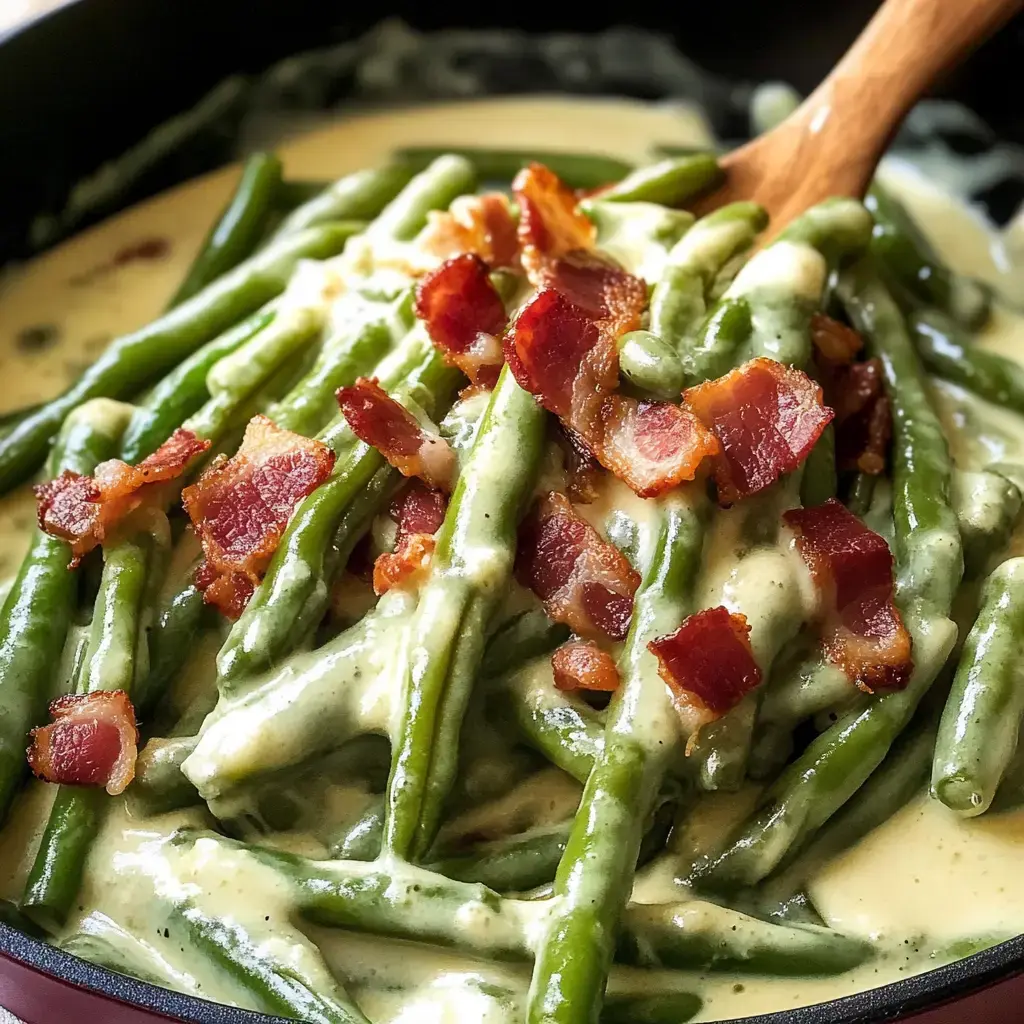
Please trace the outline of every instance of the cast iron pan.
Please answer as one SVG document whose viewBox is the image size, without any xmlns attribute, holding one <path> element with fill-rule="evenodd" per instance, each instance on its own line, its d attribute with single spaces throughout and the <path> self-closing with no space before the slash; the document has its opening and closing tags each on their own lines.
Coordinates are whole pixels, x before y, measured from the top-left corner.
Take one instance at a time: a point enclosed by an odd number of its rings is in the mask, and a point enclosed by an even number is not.
<svg viewBox="0 0 1024 1024">
<path fill-rule="evenodd" d="M 212 123 L 200 127 L 123 189 L 94 207 L 61 219 L 71 185 L 135 143 L 161 121 L 191 107 L 228 74 L 257 75 L 283 56 L 356 38 L 388 12 L 425 31 L 451 27 L 512 28 L 527 33 L 599 31 L 623 22 L 591 10 L 582 26 L 575 6 L 534 5 L 501 13 L 486 5 L 464 10 L 452 4 L 403 5 L 346 15 L 317 0 L 79 0 L 0 39 L 0 262 L 25 256 L 125 205 L 232 159 L 250 95 L 243 87 Z M 784 78 L 806 92 L 824 75 L 877 5 L 875 0 L 847 0 L 810 9 L 804 0 L 732 0 L 727 4 L 653 4 L 634 0 L 629 6 L 631 24 L 667 34 L 710 73 L 696 79 L 692 89 L 708 106 L 719 136 L 736 139 L 746 134 L 744 81 Z M 30 1024 L 138 1024 L 169 1019 L 206 1024 L 268 1024 L 273 1018 L 206 1002 L 108 972 L 0 924 L 0 1003 Z M 746 1020 L 743 1024 L 867 1024 L 911 1018 L 916 1024 L 1010 1024 L 1024 1020 L 1023 936 L 945 967 L 880 988 L 811 1007 Z M 1024 144 L 1024 114 L 1016 87 L 1024 46 L 1024 17 L 1019 17 L 940 87 L 939 94 L 960 100 L 988 123 L 951 121 L 942 143 L 967 160 L 997 143 Z M 1024 175 L 980 183 L 976 195 L 997 219 L 1006 219 L 1024 196 Z M 561 85 L 540 66 L 487 68 L 489 92 L 522 92 L 524 76 L 534 89 Z M 666 93 L 656 80 L 626 73 L 589 90 L 658 99 Z M 353 85 L 341 75 L 289 100 L 301 107 L 336 107 Z M 38 214 L 48 214 L 50 229 L 40 232 Z M 1024 149 L 1010 158 L 1024 166 Z"/>
</svg>

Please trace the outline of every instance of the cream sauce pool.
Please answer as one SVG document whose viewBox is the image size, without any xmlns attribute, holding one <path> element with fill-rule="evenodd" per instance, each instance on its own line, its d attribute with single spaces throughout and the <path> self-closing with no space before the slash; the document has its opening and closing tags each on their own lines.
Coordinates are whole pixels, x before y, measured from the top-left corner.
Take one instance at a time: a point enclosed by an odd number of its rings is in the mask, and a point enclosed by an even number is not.
<svg viewBox="0 0 1024 1024">
<path fill-rule="evenodd" d="M 854 848 L 825 866 L 809 883 L 816 906 L 827 922 L 842 931 L 875 939 L 888 953 L 858 969 L 826 980 L 721 975 L 691 976 L 685 982 L 706 1001 L 697 1020 L 719 1020 L 827 1000 L 928 969 L 950 958 L 958 942 L 1000 938 L 1024 931 L 1024 810 L 962 821 L 923 794 Z M 117 216 L 0 279 L 0 413 L 57 394 L 111 338 L 153 318 L 174 291 L 236 180 L 233 168 L 188 183 Z M 287 141 L 278 147 L 291 177 L 329 178 L 383 161 L 395 147 L 420 143 L 598 151 L 638 162 L 653 158 L 655 144 L 702 144 L 710 138 L 699 112 L 687 106 L 540 97 L 473 102 L 349 119 Z M 383 1024 L 503 1023 L 520 1019 L 520 1011 L 495 992 L 525 993 L 529 972 L 376 939 L 316 931 L 329 964 L 349 979 L 367 1014 Z M 951 265 L 1013 296 L 1024 274 L 1013 255 L 1024 249 L 1021 224 L 1002 236 L 907 167 L 890 161 L 884 172 Z M 120 897 L 122 873 L 139 869 L 140 852 L 181 820 L 134 821 L 123 807 L 108 822 L 91 860 L 79 914 L 69 927 L 148 933 L 145 911 Z M 957 463 L 967 469 L 1024 451 L 1024 422 L 949 389 L 939 394 Z M 33 783 L 21 798 L 0 838 L 0 897 L 18 899 L 49 804 L 48 787 Z M 269 916 L 280 901 L 264 871 L 227 871 L 220 864 L 208 907 L 233 915 L 252 902 Z M 0 589 L 6 589 L 26 545 L 34 508 L 27 489 L 0 502 Z M 1016 359 L 1024 354 L 1024 317 L 1000 308 L 978 342 Z M 635 898 L 645 901 L 687 898 L 666 858 L 639 876 Z M 178 987 L 231 1003 L 238 996 L 202 970 L 185 959 L 166 968 Z M 749 793 L 711 800 L 700 824 L 715 837 L 751 803 Z M 579 788 L 555 781 L 549 807 L 573 806 Z M 756 602 L 758 575 L 748 569 L 742 587 Z M 983 424 L 996 440 L 982 443 L 967 422 Z M 730 551 L 723 552 L 717 586 L 726 585 Z M 524 800 L 539 804 L 536 782 L 522 790 Z M 783 557 L 781 550 L 763 560 L 765 571 Z M 613 985 L 635 972 L 616 970 Z M 195 866 L 193 881 L 202 882 L 203 872 Z M 306 940 L 296 937 L 298 956 Z"/>
</svg>

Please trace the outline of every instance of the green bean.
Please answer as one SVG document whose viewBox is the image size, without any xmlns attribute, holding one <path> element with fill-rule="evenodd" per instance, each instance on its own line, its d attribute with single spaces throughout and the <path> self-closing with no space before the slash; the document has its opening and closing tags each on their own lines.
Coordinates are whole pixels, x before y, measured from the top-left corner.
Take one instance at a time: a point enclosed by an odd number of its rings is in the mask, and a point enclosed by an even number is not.
<svg viewBox="0 0 1024 1024">
<path fill-rule="evenodd" d="M 405 316 L 412 289 L 407 289 L 397 300 L 382 309 L 379 303 L 368 304 L 357 292 L 342 297 L 332 312 L 332 319 L 343 324 L 325 343 L 313 367 L 269 412 L 269 416 L 279 426 L 297 433 L 311 435 L 328 423 L 337 412 L 336 393 L 339 388 L 352 384 L 357 377 L 369 372 L 412 327 L 411 315 Z"/>
<path fill-rule="evenodd" d="M 660 278 L 671 250 L 694 224 L 694 216 L 687 211 L 671 209 L 654 203 L 640 202 L 612 202 L 598 198 L 581 200 L 578 207 L 596 226 L 596 244 L 604 253 L 616 260 L 632 273 L 646 280 L 656 280 Z"/>
<path fill-rule="evenodd" d="M 148 634 L 148 670 L 137 683 L 134 702 L 139 718 L 145 721 L 176 678 L 203 624 L 206 608 L 202 592 L 191 581 L 192 571 L 187 574 L 188 582 L 175 592 L 159 610 Z"/>
<path fill-rule="evenodd" d="M 876 225 L 871 242 L 872 251 L 888 274 L 921 301 L 940 310 L 968 329 L 978 328 L 988 319 L 991 306 L 991 293 L 983 284 L 954 272 L 942 262 L 903 205 L 876 182 L 869 191 L 865 202 L 874 217 Z"/>
<path fill-rule="evenodd" d="M 933 715 L 913 723 L 895 743 L 887 756 L 845 806 L 820 829 L 808 846 L 764 883 L 766 896 L 772 900 L 790 898 L 824 865 L 852 846 L 893 816 L 912 799 L 925 791 L 933 754 L 937 723 Z"/>
<path fill-rule="evenodd" d="M 136 537 L 121 540 L 104 549 L 104 568 L 93 618 L 79 693 L 120 690 L 130 694 L 135 672 L 135 662 L 147 564 L 153 542 Z M 102 789 L 60 785 L 27 881 L 21 904 L 23 911 L 52 933 L 64 923 L 80 888 L 86 857 L 98 831 L 108 798 Z"/>
<path fill-rule="evenodd" d="M 448 856 L 432 864 L 429 869 L 454 880 L 483 884 L 498 892 L 523 892 L 548 883 L 553 879 L 566 844 L 571 826 L 571 820 L 517 835 L 478 844 L 468 851 Z"/>
<path fill-rule="evenodd" d="M 545 413 L 504 367 L 439 531 L 428 582 L 423 587 L 406 649 L 404 705 L 395 737 L 391 776 L 388 789 L 385 848 L 395 855 L 422 858 L 434 839 L 443 805 L 457 770 L 458 736 L 472 684 L 483 656 L 486 629 L 512 571 L 517 523 L 538 471 L 543 451 Z"/>
<path fill-rule="evenodd" d="M 620 371 L 627 381 L 642 392 L 656 399 L 669 401 L 678 399 L 685 385 L 683 367 L 675 351 L 651 331 L 637 330 L 622 335 L 617 341 Z"/>
<path fill-rule="evenodd" d="M 454 199 L 475 187 L 476 175 L 471 162 L 461 156 L 446 154 L 437 157 L 421 170 L 383 210 L 366 231 L 367 240 L 391 239 L 402 241 L 411 240 L 426 225 L 428 212 L 447 208 Z"/>
<path fill-rule="evenodd" d="M 265 308 L 242 321 L 203 346 L 180 363 L 152 389 L 143 401 L 137 403 L 122 441 L 120 457 L 130 464 L 135 465 L 154 452 L 186 418 L 197 412 L 210 397 L 206 384 L 207 375 L 216 362 L 235 351 L 270 324 L 276 314 L 272 308 Z"/>
<path fill-rule="evenodd" d="M 685 1024 L 700 1011 L 704 1001 L 697 995 L 685 992 L 639 996 L 614 994 L 606 998 L 601 1013 L 600 1024 Z"/>
<path fill-rule="evenodd" d="M 78 582 L 76 575 L 67 568 L 72 555 L 68 544 L 37 529 L 0 613 L 0 703 L 5 711 L 0 717 L 0 823 L 4 821 L 27 770 L 25 755 L 29 730 L 38 722 L 44 712 L 50 680 L 58 665 L 72 616 Z M 113 456 L 131 409 L 103 399 L 88 403 L 68 417 L 54 447 L 48 471 L 53 477 L 66 470 L 84 475 L 91 474 L 97 463 Z"/>
<path fill-rule="evenodd" d="M 481 674 L 485 679 L 507 674 L 543 653 L 549 653 L 570 637 L 570 630 L 564 624 L 553 622 L 541 608 L 534 608 L 515 615 L 502 624 L 489 639 L 481 667 Z"/>
<path fill-rule="evenodd" d="M 767 225 L 767 213 L 755 203 L 741 202 L 727 205 L 698 220 L 670 252 L 663 272 L 651 295 L 650 316 L 651 330 L 682 354 L 686 347 L 692 346 L 698 328 L 707 313 L 713 285 L 725 267 L 752 245 L 757 233 Z"/>
<path fill-rule="evenodd" d="M 597 1018 L 621 912 L 631 887 L 645 819 L 653 803 L 677 738 L 674 713 L 647 642 L 676 628 L 689 609 L 704 536 L 705 500 L 695 494 L 691 505 L 682 494 L 660 499 L 661 532 L 655 557 L 635 597 L 632 622 L 620 663 L 622 683 L 614 695 L 602 747 L 587 781 L 581 803 L 555 882 L 555 894 L 559 901 L 538 948 L 528 1006 L 530 1024 Z"/>
<path fill-rule="evenodd" d="M 524 742 L 546 756 L 551 762 L 581 783 L 585 783 L 603 743 L 603 731 L 596 714 L 587 704 L 555 689 L 549 655 L 545 654 L 513 672 L 498 683 L 491 698 L 497 712 L 496 719 L 511 721 Z"/>
<path fill-rule="evenodd" d="M 883 759 L 908 722 L 948 656 L 957 632 L 948 614 L 962 574 L 962 555 L 956 521 L 948 500 L 951 466 L 941 427 L 928 399 L 924 378 L 897 306 L 866 260 L 840 277 L 840 295 L 855 325 L 865 336 L 869 353 L 881 360 L 894 420 L 893 462 L 897 600 L 914 645 L 914 669 L 907 688 L 881 696 L 855 715 L 844 718 L 814 740 L 765 793 L 761 808 L 738 830 L 723 853 L 698 870 L 704 881 L 719 886 L 750 886 L 766 876 L 797 849 L 852 797 Z"/>
<path fill-rule="evenodd" d="M 292 235 L 312 227 L 339 220 L 369 220 L 377 216 L 409 181 L 413 173 L 411 169 L 400 165 L 388 165 L 378 169 L 362 170 L 345 176 L 321 188 L 287 216 L 275 232 L 275 238 Z M 286 182 L 284 186 L 285 198 L 295 193 L 294 183 Z"/>
<path fill-rule="evenodd" d="M 281 181 L 281 163 L 274 154 L 255 153 L 246 160 L 234 194 L 203 243 L 184 280 L 167 307 L 172 309 L 193 296 L 249 256 L 262 236 L 270 214 L 277 200 Z"/>
<path fill-rule="evenodd" d="M 774 243 L 758 253 L 742 268 L 707 321 L 695 346 L 683 355 L 688 380 L 693 384 L 721 375 L 734 364 L 753 357 L 765 357 L 803 368 L 811 359 L 810 318 L 819 309 L 830 270 L 863 251 L 870 241 L 871 217 L 860 203 L 850 199 L 831 199 L 809 209 L 788 226 Z"/>
<path fill-rule="evenodd" d="M 656 203 L 671 207 L 683 205 L 697 196 L 709 190 L 721 181 L 723 174 L 714 155 L 710 153 L 697 153 L 690 155 L 666 159 L 637 169 L 629 173 L 616 184 L 599 193 L 601 201 L 628 202 L 638 201 Z"/>
<path fill-rule="evenodd" d="M 862 518 L 866 515 L 871 507 L 877 478 L 875 475 L 859 472 L 854 477 L 850 485 L 849 492 L 845 502 L 850 511 Z"/>
<path fill-rule="evenodd" d="M 301 179 L 283 179 L 279 186 L 277 194 L 277 207 L 281 210 L 290 213 L 298 207 L 319 196 L 332 186 L 332 182 L 327 180 Z"/>
<path fill-rule="evenodd" d="M 149 964 L 139 941 L 123 932 L 118 936 L 120 943 L 111 937 L 112 928 L 108 928 L 105 934 L 98 935 L 88 932 L 78 932 L 60 941 L 59 948 L 72 955 L 106 969 L 150 984 L 167 987 L 174 983 L 175 987 L 182 988 L 182 975 L 176 971 L 173 982 L 161 971 Z M 198 988 L 193 985 L 190 994 L 198 994 Z"/>
<path fill-rule="evenodd" d="M 951 503 L 956 513 L 964 554 L 965 578 L 973 579 L 985 574 L 1005 550 L 1020 512 L 1022 501 L 1020 489 L 1001 474 L 987 471 L 975 472 L 956 470 L 953 474 L 951 484 Z"/>
<path fill-rule="evenodd" d="M 311 633 L 327 608 L 332 577 L 343 564 L 342 557 L 359 536 L 358 528 L 387 497 L 393 476 L 379 452 L 355 439 L 345 424 L 332 436 L 326 433 L 322 437 L 340 455 L 331 477 L 298 505 L 279 544 L 264 579 L 226 639 L 217 659 L 219 684 L 229 690 L 237 681 L 257 673 L 297 646 Z M 411 401 L 432 413 L 444 406 L 458 377 L 419 329 L 397 350 L 390 366 L 378 368 L 381 385 L 400 401 Z"/>
<path fill-rule="evenodd" d="M 340 836 L 331 844 L 330 853 L 332 859 L 359 861 L 372 861 L 377 859 L 382 849 L 384 829 L 384 798 L 375 798 L 353 822 L 349 824 Z"/>
<path fill-rule="evenodd" d="M 552 882 L 567 843 L 572 824 L 572 818 L 552 825 L 537 827 L 521 833 L 475 844 L 467 849 L 455 850 L 432 865 L 429 869 L 456 880 L 480 883 L 498 892 L 526 892 Z M 670 797 L 672 786 L 662 794 L 638 852 L 637 869 L 641 868 L 663 850 L 676 815 L 676 801 Z"/>
<path fill-rule="evenodd" d="M 370 1024 L 367 1019 L 330 974 L 318 953 L 308 949 L 305 960 L 315 958 L 317 969 L 311 977 L 306 974 L 307 963 L 288 962 L 275 956 L 273 950 L 258 942 L 249 934 L 244 925 L 231 918 L 208 915 L 192 902 L 183 899 L 169 910 L 168 921 L 176 941 L 186 940 L 196 953 L 206 958 L 224 972 L 241 988 L 260 1011 L 317 1024 Z"/>
<path fill-rule="evenodd" d="M 301 764 L 317 756 L 337 749 L 358 734 L 385 732 L 387 724 L 362 705 L 363 688 L 358 684 L 367 671 L 383 671 L 381 663 L 374 667 L 374 655 L 385 659 L 393 655 L 397 633 L 407 624 L 412 596 L 394 588 L 362 620 L 313 652 L 300 651 L 247 682 L 244 687 L 219 695 L 215 709 L 205 720 L 195 748 L 181 769 L 207 802 L 221 798 L 250 780 Z"/>
<path fill-rule="evenodd" d="M 907 319 L 919 356 L 928 371 L 938 377 L 958 385 L 988 401 L 1024 414 L 1024 369 L 1012 360 L 973 344 L 960 327 L 950 318 L 935 309 L 923 309 L 911 312 Z"/>
<path fill-rule="evenodd" d="M 199 804 L 202 799 L 195 787 L 182 772 L 182 765 L 195 748 L 198 740 L 195 736 L 176 737 L 151 739 L 140 752 L 136 766 L 136 774 L 129 791 L 130 803 L 147 814 L 159 814 Z"/>
<path fill-rule="evenodd" d="M 988 809 L 1016 750 L 1021 721 L 1024 716 L 1024 678 L 1021 674 L 1021 633 L 1024 628 L 1024 558 L 1011 558 L 1001 564 L 986 580 L 981 610 L 966 640 L 939 730 L 932 772 L 932 794 L 944 804 L 964 816 L 980 815 Z"/>
<path fill-rule="evenodd" d="M 298 261 L 303 258 L 324 258 L 338 253 L 353 229 L 343 224 L 326 224 L 280 240 L 236 267 L 180 306 L 145 327 L 116 339 L 69 390 L 20 422 L 0 443 L 0 494 L 26 479 L 43 462 L 52 437 L 69 412 L 87 399 L 100 396 L 118 397 L 134 393 L 166 372 L 211 339 L 282 292 Z"/>
<path fill-rule="evenodd" d="M 806 507 L 819 505 L 835 496 L 837 487 L 835 453 L 835 436 L 833 428 L 829 423 L 805 462 L 801 482 L 801 504 Z"/>
<path fill-rule="evenodd" d="M 534 934 L 549 912 L 544 901 L 506 900 L 483 885 L 452 880 L 431 872 L 388 862 L 316 861 L 267 848 L 245 846 L 217 836 L 203 836 L 220 845 L 225 857 L 238 856 L 240 866 L 250 859 L 274 869 L 290 886 L 296 908 L 307 920 L 325 926 L 428 943 L 502 960 L 527 961 L 534 956 Z M 871 944 L 824 928 L 773 924 L 712 904 L 696 901 L 682 904 L 630 905 L 623 914 L 621 938 L 607 937 L 620 963 L 694 970 L 718 970 L 785 975 L 836 974 L 862 963 L 872 955 Z M 472 935 L 455 923 L 468 917 L 481 925 Z M 194 833 L 181 833 L 171 841 L 182 845 L 194 842 Z"/>
<path fill-rule="evenodd" d="M 45 938 L 45 932 L 41 929 L 29 918 L 20 911 L 18 907 L 6 900 L 0 899 L 0 923 L 35 938 Z"/>
<path fill-rule="evenodd" d="M 621 180 L 633 169 L 629 164 L 614 158 L 593 154 L 577 154 L 566 152 L 501 150 L 470 147 L 415 146 L 399 149 L 395 154 L 396 159 L 417 169 L 427 166 L 434 160 L 446 154 L 455 154 L 469 161 L 473 166 L 478 177 L 485 182 L 509 181 L 523 168 L 534 162 L 542 163 L 550 169 L 566 184 L 573 188 L 587 189 L 596 188 Z"/>
</svg>

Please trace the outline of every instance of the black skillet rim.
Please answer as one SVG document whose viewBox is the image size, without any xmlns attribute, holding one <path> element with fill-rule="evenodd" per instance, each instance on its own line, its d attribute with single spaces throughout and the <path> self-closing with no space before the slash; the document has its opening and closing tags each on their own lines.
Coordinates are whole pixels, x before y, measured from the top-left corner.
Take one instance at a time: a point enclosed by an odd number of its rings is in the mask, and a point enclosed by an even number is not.
<svg viewBox="0 0 1024 1024">
<path fill-rule="evenodd" d="M 991 986 L 1024 971 L 1024 934 L 930 971 L 884 985 L 814 1005 L 721 1022 L 725 1024 L 877 1024 L 933 1008 Z M 232 1007 L 177 992 L 116 973 L 90 963 L 0 922 L 0 955 L 61 982 L 136 1007 L 193 1024 L 288 1024 L 283 1019 Z M 1 44 L 33 24 L 59 14 L 65 4 L 0 34 Z"/>
</svg>

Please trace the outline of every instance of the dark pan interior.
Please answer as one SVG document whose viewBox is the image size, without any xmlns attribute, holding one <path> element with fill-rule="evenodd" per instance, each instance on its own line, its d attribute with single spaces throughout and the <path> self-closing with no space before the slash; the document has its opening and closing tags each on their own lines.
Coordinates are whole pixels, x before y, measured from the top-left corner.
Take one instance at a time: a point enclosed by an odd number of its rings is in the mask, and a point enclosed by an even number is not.
<svg viewBox="0 0 1024 1024">
<path fill-rule="evenodd" d="M 402 4 L 346 17 L 319 0 L 184 0 L 80 0 L 0 40 L 0 263 L 29 253 L 28 228 L 35 213 L 60 209 L 73 183 L 124 150 L 165 119 L 192 106 L 229 72 L 257 73 L 289 53 L 340 42 L 366 30 L 385 13 L 399 15 L 422 30 L 450 27 L 505 27 L 529 31 L 597 31 L 622 22 L 592 9 L 581 27 L 575 7 L 552 5 L 511 10 L 503 20 L 493 8 Z M 673 5 L 633 2 L 630 21 L 668 34 L 706 70 L 722 104 L 716 127 L 727 137 L 741 137 L 747 129 L 739 114 L 731 118 L 732 81 L 783 78 L 807 92 L 827 71 L 877 5 L 876 0 L 851 0 L 809 8 L 803 0 L 734 0 L 729 4 Z M 927 974 L 817 1006 L 747 1020 L 751 1024 L 863 1024 L 886 1021 L 957 997 L 1024 970 L 1024 936 Z M 173 993 L 95 967 L 0 924 L 0 954 L 76 985 L 176 1019 L 204 1024 L 263 1024 L 273 1019 Z M 992 137 L 1024 145 L 1024 109 L 1016 100 L 1020 61 L 1024 54 L 1024 16 L 1020 16 L 940 87 L 939 94 L 961 100 L 993 127 Z M 123 198 L 132 202 L 221 164 L 232 156 L 235 142 L 229 124 L 197 146 L 186 147 Z M 958 143 L 966 153 L 986 142 L 973 136 Z M 1005 208 L 1021 196 L 1015 193 L 1001 199 Z"/>
</svg>

